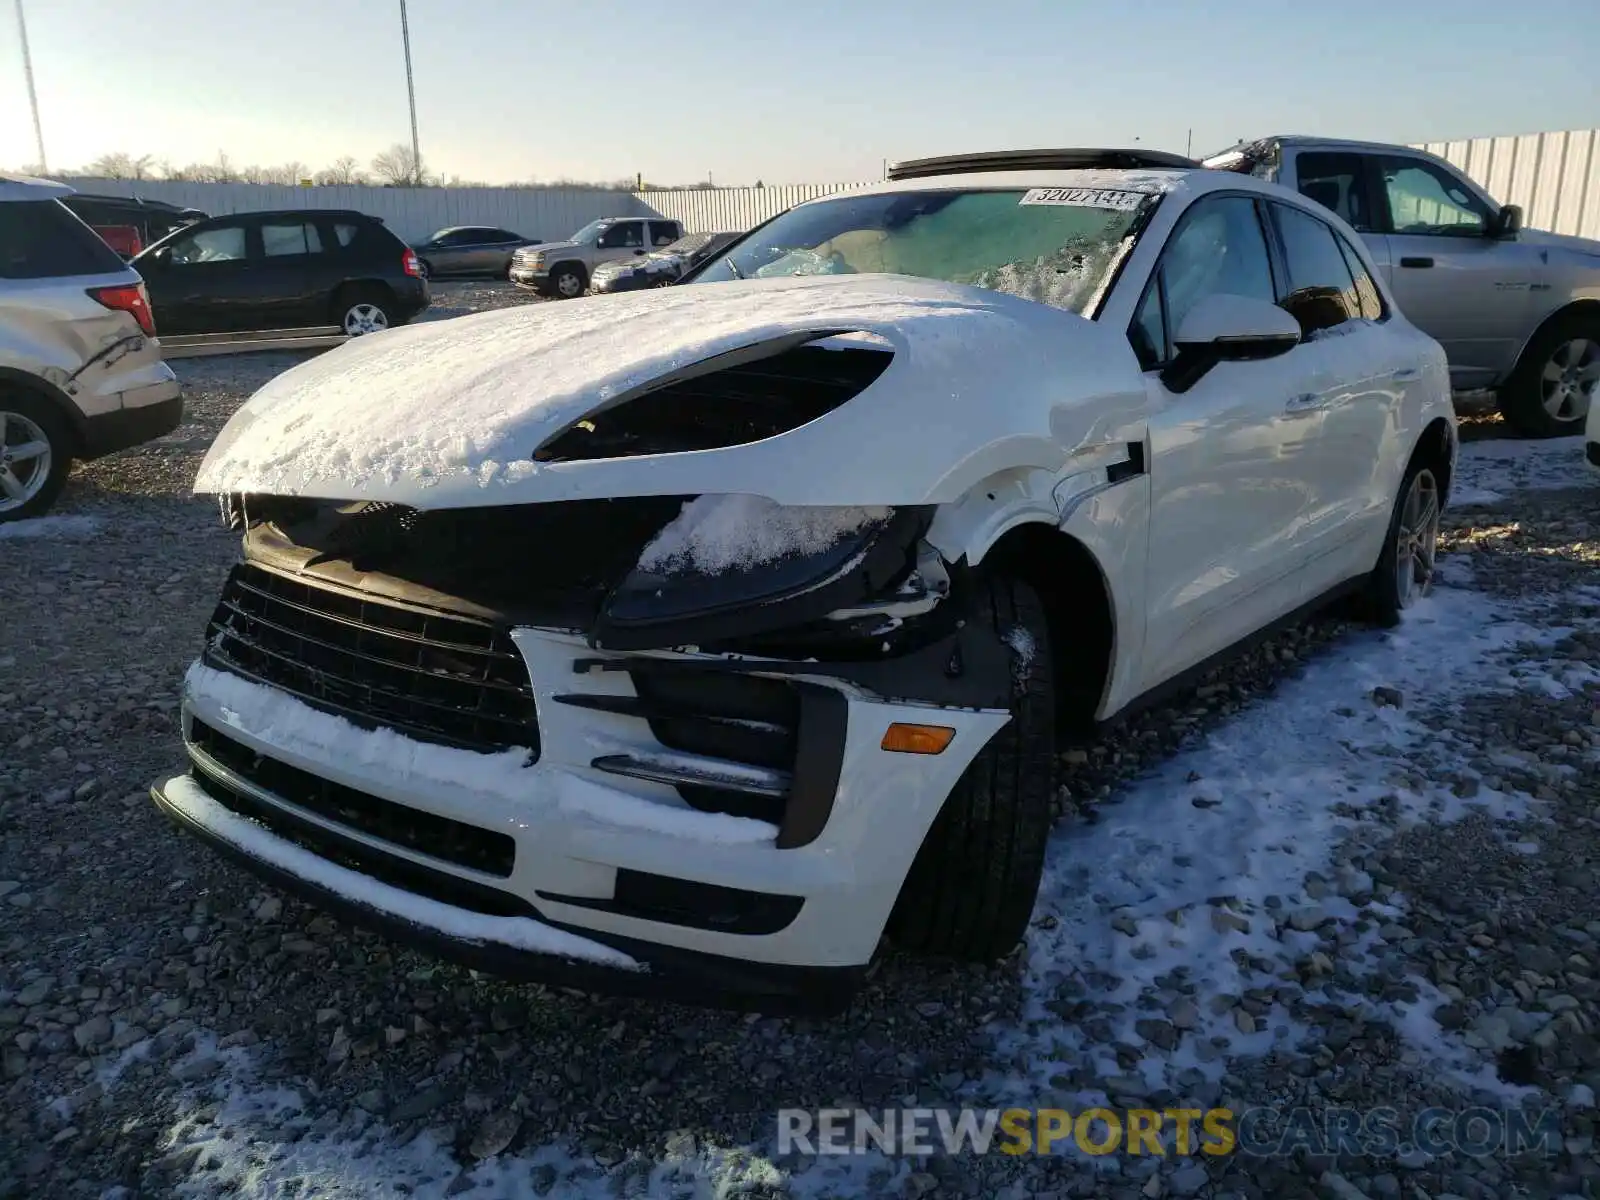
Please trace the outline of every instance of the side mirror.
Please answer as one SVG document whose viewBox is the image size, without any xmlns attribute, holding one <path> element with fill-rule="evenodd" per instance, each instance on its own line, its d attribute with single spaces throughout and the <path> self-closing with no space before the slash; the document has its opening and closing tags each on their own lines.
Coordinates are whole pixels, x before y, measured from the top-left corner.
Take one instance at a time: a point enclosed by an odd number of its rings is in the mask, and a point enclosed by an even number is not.
<svg viewBox="0 0 1600 1200">
<path fill-rule="evenodd" d="M 1186 392 L 1215 366 L 1224 361 L 1251 361 L 1276 357 L 1293 349 L 1302 340 L 1301 322 L 1275 304 L 1256 298 L 1216 292 L 1198 300 L 1184 318 L 1175 336 L 1176 356 L 1162 374 L 1162 382 L 1171 392 Z"/>
<path fill-rule="evenodd" d="M 1500 239 L 1509 239 L 1519 233 L 1523 226 L 1523 211 L 1520 205 L 1508 204 L 1501 207 L 1492 225 L 1491 236 Z"/>
</svg>

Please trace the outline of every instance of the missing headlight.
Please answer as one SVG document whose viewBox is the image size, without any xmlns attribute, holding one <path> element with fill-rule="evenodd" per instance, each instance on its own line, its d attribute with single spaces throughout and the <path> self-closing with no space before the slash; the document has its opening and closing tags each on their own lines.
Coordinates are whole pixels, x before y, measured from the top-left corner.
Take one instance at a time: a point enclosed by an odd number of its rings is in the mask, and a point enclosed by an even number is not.
<svg viewBox="0 0 1600 1200">
<path fill-rule="evenodd" d="M 800 427 L 840 407 L 870 386 L 889 367 L 894 352 L 879 340 L 844 340 L 834 336 L 808 334 L 802 343 L 787 338 L 777 350 L 758 346 L 717 357 L 586 416 L 535 451 L 532 458 L 541 462 L 564 462 L 718 449 L 759 442 Z"/>
</svg>

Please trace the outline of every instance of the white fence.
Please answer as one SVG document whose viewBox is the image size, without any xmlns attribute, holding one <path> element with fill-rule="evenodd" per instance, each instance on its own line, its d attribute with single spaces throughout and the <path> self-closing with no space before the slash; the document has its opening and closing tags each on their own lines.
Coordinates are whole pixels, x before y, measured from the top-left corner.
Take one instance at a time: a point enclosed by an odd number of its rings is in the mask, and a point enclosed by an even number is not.
<svg viewBox="0 0 1600 1200">
<path fill-rule="evenodd" d="M 398 235 L 413 242 L 449 225 L 476 224 L 504 227 L 525 235 L 552 239 L 565 237 L 596 217 L 658 214 L 680 220 L 688 232 L 743 231 L 803 200 L 865 185 L 850 183 L 630 193 L 575 189 L 322 187 L 73 179 L 79 191 L 142 196 L 192 206 L 215 215 L 270 208 L 349 207 L 381 217 Z M 1498 202 L 1522 205 L 1529 227 L 1600 238 L 1600 130 L 1574 130 L 1428 144 L 1422 147 L 1451 161 L 1485 187 Z"/>
<path fill-rule="evenodd" d="M 680 220 L 686 232 L 742 232 L 798 203 L 821 196 L 866 185 L 850 184 L 795 185 L 668 192 L 658 191 L 635 193 L 635 198 L 664 216 Z"/>
<path fill-rule="evenodd" d="M 378 217 L 405 241 L 418 243 L 440 228 L 456 225 L 483 225 L 505 228 L 530 237 L 552 240 L 563 239 L 597 217 L 652 214 L 632 193 L 582 189 L 464 188 L 305 187 L 235 183 L 141 182 L 75 178 L 68 181 L 80 192 L 136 196 L 197 208 L 212 215 L 280 208 L 349 208 Z"/>
<path fill-rule="evenodd" d="M 1449 160 L 1484 187 L 1499 202 L 1522 205 L 1528 227 L 1600 239 L 1600 129 L 1560 131 L 1429 144 L 1419 147 Z"/>
</svg>

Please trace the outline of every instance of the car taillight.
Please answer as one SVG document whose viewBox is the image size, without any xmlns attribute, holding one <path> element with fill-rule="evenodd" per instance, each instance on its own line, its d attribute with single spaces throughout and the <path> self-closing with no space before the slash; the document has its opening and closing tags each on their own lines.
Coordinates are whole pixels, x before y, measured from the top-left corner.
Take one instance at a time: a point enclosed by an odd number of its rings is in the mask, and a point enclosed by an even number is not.
<svg viewBox="0 0 1600 1200">
<path fill-rule="evenodd" d="M 156 336 L 156 328 L 144 284 L 113 286 L 88 289 L 88 295 L 106 308 L 130 313 L 147 336 Z"/>
<path fill-rule="evenodd" d="M 419 259 L 414 251 L 407 250 L 403 257 L 403 269 L 405 274 L 415 277 L 421 277 L 422 273 Z"/>
</svg>

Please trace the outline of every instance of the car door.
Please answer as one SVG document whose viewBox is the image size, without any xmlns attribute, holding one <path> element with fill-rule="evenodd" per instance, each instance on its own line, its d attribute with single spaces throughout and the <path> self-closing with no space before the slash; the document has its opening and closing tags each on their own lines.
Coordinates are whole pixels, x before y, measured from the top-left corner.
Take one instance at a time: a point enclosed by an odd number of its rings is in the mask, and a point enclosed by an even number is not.
<svg viewBox="0 0 1600 1200">
<path fill-rule="evenodd" d="M 645 252 L 645 220 L 622 220 L 614 223 L 601 232 L 596 242 L 596 263 L 642 256 Z"/>
<path fill-rule="evenodd" d="M 262 218 L 259 227 L 260 258 L 257 270 L 260 298 L 260 328 L 294 328 L 325 324 L 330 319 L 326 291 L 319 268 L 325 256 L 322 234 L 312 219 L 301 217 Z"/>
<path fill-rule="evenodd" d="M 1385 209 L 1390 287 L 1401 309 L 1412 322 L 1442 344 L 1449 359 L 1453 384 L 1459 389 L 1490 386 L 1512 366 L 1529 326 L 1535 285 L 1541 280 L 1539 251 L 1513 237 L 1495 236 L 1498 210 L 1452 169 L 1427 159 L 1397 154 L 1371 155 Z"/>
<path fill-rule="evenodd" d="M 1390 272 L 1388 239 L 1381 225 L 1385 208 L 1374 162 L 1357 153 L 1342 151 L 1301 150 L 1295 153 L 1291 165 L 1292 177 L 1300 194 L 1335 213 L 1360 235 L 1368 256 L 1387 281 Z"/>
<path fill-rule="evenodd" d="M 1300 603 L 1306 602 L 1372 564 L 1357 562 L 1375 525 L 1387 523 L 1392 497 L 1382 469 L 1397 456 L 1385 445 L 1399 430 L 1401 401 L 1416 373 L 1412 343 L 1393 334 L 1383 302 L 1360 255 L 1334 227 L 1307 208 L 1275 201 L 1268 204 L 1280 259 L 1280 305 L 1299 320 L 1303 342 L 1285 357 L 1304 382 L 1285 409 L 1316 433 L 1316 450 L 1299 465 L 1309 504 L 1296 538 Z"/>
<path fill-rule="evenodd" d="M 248 258 L 249 222 L 225 220 L 187 231 L 160 247 L 141 255 L 134 264 L 145 280 L 158 328 L 166 334 L 195 334 L 249 329 L 256 293 L 253 272 Z"/>
<path fill-rule="evenodd" d="M 1317 499 L 1306 464 L 1317 455 L 1321 415 L 1294 411 L 1294 400 L 1317 387 L 1295 351 L 1265 360 L 1219 363 L 1186 392 L 1173 393 L 1162 380 L 1162 370 L 1175 356 L 1173 338 L 1185 315 L 1201 297 L 1214 293 L 1240 295 L 1275 303 L 1278 297 L 1263 207 L 1255 197 L 1241 193 L 1202 196 L 1175 225 L 1128 334 L 1142 363 L 1153 407 L 1148 429 L 1152 495 L 1148 545 L 1146 631 L 1140 673 L 1142 691 L 1202 661 L 1282 614 L 1300 532 Z"/>
</svg>

